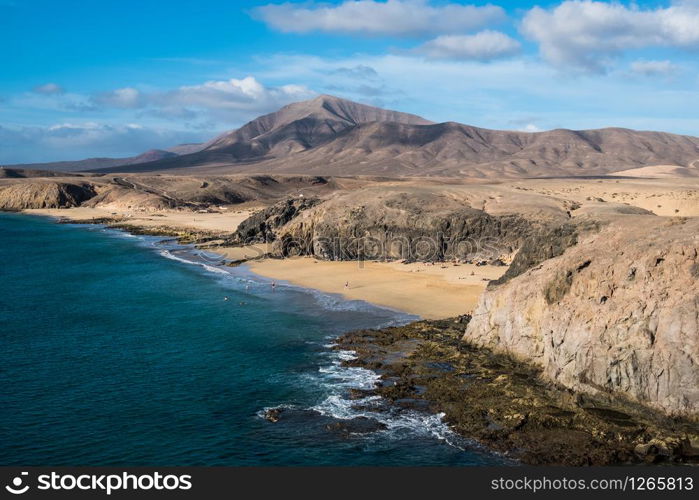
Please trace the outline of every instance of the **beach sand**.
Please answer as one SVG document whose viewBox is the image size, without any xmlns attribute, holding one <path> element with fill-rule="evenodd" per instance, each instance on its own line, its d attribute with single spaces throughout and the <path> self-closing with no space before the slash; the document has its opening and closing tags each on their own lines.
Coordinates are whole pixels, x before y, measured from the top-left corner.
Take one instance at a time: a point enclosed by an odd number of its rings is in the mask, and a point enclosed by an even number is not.
<svg viewBox="0 0 699 500">
<path fill-rule="evenodd" d="M 64 218 L 77 221 L 87 221 L 103 218 L 124 218 L 118 223 L 142 227 L 166 227 L 180 230 L 215 232 L 227 234 L 233 233 L 241 222 L 254 212 L 255 208 L 231 209 L 217 213 L 200 213 L 184 210 L 134 211 L 113 210 L 101 208 L 75 207 L 66 209 L 33 209 L 23 211 L 29 214 L 44 215 Z"/>
<path fill-rule="evenodd" d="M 323 261 L 308 257 L 285 259 L 260 259 L 270 248 L 265 244 L 242 247 L 221 246 L 215 241 L 199 247 L 232 260 L 258 259 L 247 264 L 251 270 L 259 275 L 330 293 L 338 293 L 348 299 L 365 301 L 393 309 L 418 315 L 427 319 L 445 318 L 471 312 L 488 282 L 501 276 L 507 268 L 503 266 L 478 266 L 470 264 L 435 264 L 391 262 Z M 37 209 L 24 211 L 31 214 L 65 218 L 77 221 L 89 221 L 102 218 L 123 218 L 119 223 L 144 228 L 167 228 L 230 234 L 254 209 L 231 209 L 222 213 L 196 213 L 188 211 L 125 212 L 99 208 L 78 207 L 67 209 Z M 349 282 L 349 287 L 345 288 L 345 282 Z"/>
<path fill-rule="evenodd" d="M 263 257 L 271 251 L 272 244 L 260 243 L 252 245 L 236 247 L 224 246 L 220 246 L 215 242 L 210 245 L 197 245 L 197 247 L 222 256 L 232 261 L 258 259 Z"/>
<path fill-rule="evenodd" d="M 421 263 L 404 264 L 399 262 L 322 261 L 308 257 L 297 257 L 286 259 L 266 259 L 248 263 L 249 268 L 259 275 L 330 293 L 337 293 L 348 299 L 362 300 L 393 309 L 415 314 L 427 319 L 444 318 L 469 313 L 473 310 L 488 282 L 501 276 L 507 268 L 503 266 L 488 266 L 441 264 L 429 265 Z M 349 281 L 349 287 L 344 286 Z"/>
</svg>

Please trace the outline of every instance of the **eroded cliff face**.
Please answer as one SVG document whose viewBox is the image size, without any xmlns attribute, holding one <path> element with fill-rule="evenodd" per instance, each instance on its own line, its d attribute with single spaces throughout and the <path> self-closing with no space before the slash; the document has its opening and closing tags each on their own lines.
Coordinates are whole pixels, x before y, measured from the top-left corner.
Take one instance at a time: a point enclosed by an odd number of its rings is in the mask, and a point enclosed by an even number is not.
<svg viewBox="0 0 699 500">
<path fill-rule="evenodd" d="M 543 374 L 571 389 L 587 393 L 621 395 L 672 414 L 681 414 L 696 418 L 699 410 L 699 219 L 628 216 L 613 220 L 599 229 L 577 236 L 577 244 L 569 248 L 561 255 L 545 261 L 501 285 L 492 287 L 484 294 L 465 333 L 464 340 L 511 354 L 536 363 L 543 368 Z"/>
<path fill-rule="evenodd" d="M 96 195 L 95 187 L 89 183 L 81 183 L 37 181 L 13 184 L 0 188 L 0 210 L 17 210 L 44 208 L 65 208 L 78 206 Z"/>
<path fill-rule="evenodd" d="M 241 244 L 262 243 L 271 242 L 275 240 L 277 230 L 295 218 L 299 216 L 301 212 L 310 208 L 318 204 L 320 200 L 313 198 L 299 198 L 284 200 L 254 214 L 242 222 L 238 227 L 235 234 L 235 242 Z"/>
<path fill-rule="evenodd" d="M 325 260 L 388 259 L 400 259 L 424 261 L 437 261 L 455 259 L 497 260 L 513 253 L 537 224 L 516 214 L 492 215 L 482 210 L 465 206 L 463 202 L 433 193 L 392 191 L 384 192 L 365 190 L 335 197 L 304 211 L 276 231 L 274 253 L 280 257 L 295 254 L 310 255 Z"/>
</svg>

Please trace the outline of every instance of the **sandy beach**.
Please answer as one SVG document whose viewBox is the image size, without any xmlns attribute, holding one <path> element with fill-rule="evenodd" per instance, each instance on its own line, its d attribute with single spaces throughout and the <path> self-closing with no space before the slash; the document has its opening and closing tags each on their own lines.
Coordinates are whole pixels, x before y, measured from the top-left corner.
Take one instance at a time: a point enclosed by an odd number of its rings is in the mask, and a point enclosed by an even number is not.
<svg viewBox="0 0 699 500">
<path fill-rule="evenodd" d="M 348 299 L 364 301 L 431 319 L 449 317 L 472 312 L 489 280 L 500 278 L 507 268 L 503 266 L 479 266 L 468 264 L 437 263 L 433 265 L 424 263 L 335 261 L 323 261 L 308 257 L 281 259 L 259 259 L 270 250 L 271 245 L 261 244 L 244 247 L 229 247 L 214 242 L 199 246 L 232 261 L 255 259 L 247 264 L 252 271 L 262 276 L 329 293 L 337 293 Z M 98 208 L 78 207 L 67 209 L 36 209 L 24 211 L 30 214 L 64 218 L 82 222 L 103 218 L 119 218 L 119 223 L 141 228 L 167 228 L 191 231 L 233 233 L 237 227 L 255 209 L 231 209 L 222 213 L 196 213 L 189 211 L 125 212 Z"/>
<path fill-rule="evenodd" d="M 287 281 L 294 284 L 327 292 L 340 294 L 347 299 L 362 300 L 390 308 L 415 314 L 427 319 L 445 318 L 471 312 L 489 281 L 502 275 L 507 268 L 503 266 L 479 266 L 468 264 L 429 265 L 422 263 L 403 264 L 399 262 L 359 262 L 353 261 L 331 262 L 305 257 L 286 259 L 268 259 L 251 262 L 247 264 L 252 271 L 265 277 Z"/>
<path fill-rule="evenodd" d="M 95 219 L 108 218 L 120 219 L 118 223 L 140 227 L 165 227 L 190 231 L 220 232 L 226 234 L 234 232 L 240 223 L 247 218 L 254 212 L 256 208 L 234 208 L 216 213 L 201 213 L 185 210 L 132 211 L 112 210 L 104 208 L 75 207 L 66 209 L 37 209 L 23 210 L 27 214 L 43 215 L 85 222 Z"/>
</svg>

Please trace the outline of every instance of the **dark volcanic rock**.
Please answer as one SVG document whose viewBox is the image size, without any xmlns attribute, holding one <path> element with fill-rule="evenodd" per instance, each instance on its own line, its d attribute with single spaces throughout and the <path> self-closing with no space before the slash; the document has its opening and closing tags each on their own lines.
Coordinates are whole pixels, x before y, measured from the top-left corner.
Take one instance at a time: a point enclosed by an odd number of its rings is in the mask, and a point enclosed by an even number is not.
<svg viewBox="0 0 699 500">
<path fill-rule="evenodd" d="M 270 422 L 274 423 L 278 422 L 281 416 L 283 409 L 281 408 L 271 408 L 266 410 L 264 414 L 264 418 Z"/>
<path fill-rule="evenodd" d="M 334 198 L 316 206 L 278 231 L 273 253 L 280 257 L 292 255 L 309 255 L 328 260 L 384 260 L 404 259 L 410 261 L 433 261 L 477 258 L 486 261 L 494 260 L 517 249 L 532 231 L 533 223 L 517 215 L 495 216 L 474 208 L 466 208 L 461 204 L 434 194 L 394 192 L 383 193 L 368 191 Z"/>
<path fill-rule="evenodd" d="M 421 321 L 398 327 L 352 332 L 341 337 L 336 348 L 356 351 L 357 358 L 345 364 L 379 370 L 390 384 L 378 384 L 375 392 L 399 407 L 443 412 L 445 421 L 459 434 L 525 463 L 559 465 L 600 465 L 643 462 L 694 463 L 698 462 L 699 423 L 670 416 L 620 398 L 599 398 L 575 393 L 541 377 L 541 369 L 535 366 L 485 348 L 479 348 L 460 340 L 465 326 L 463 317 L 460 322 L 453 320 Z"/>
<path fill-rule="evenodd" d="M 568 248 L 577 244 L 579 228 L 572 224 L 563 224 L 558 226 L 541 228 L 526 239 L 514 258 L 511 265 L 502 277 L 489 283 L 493 286 L 502 284 L 534 267 L 548 259 L 559 256 Z"/>
<path fill-rule="evenodd" d="M 319 203 L 318 199 L 297 198 L 299 199 L 288 199 L 277 203 L 261 211 L 254 214 L 240 224 L 237 229 L 234 238 L 238 244 L 244 244 L 266 242 L 271 242 L 275 240 L 276 236 L 275 231 L 286 224 L 299 215 L 302 211 L 312 207 Z"/>
<path fill-rule="evenodd" d="M 326 429 L 330 431 L 348 435 L 351 434 L 366 434 L 386 429 L 386 425 L 375 419 L 363 416 L 359 416 L 351 419 L 337 421 L 326 425 Z"/>
</svg>

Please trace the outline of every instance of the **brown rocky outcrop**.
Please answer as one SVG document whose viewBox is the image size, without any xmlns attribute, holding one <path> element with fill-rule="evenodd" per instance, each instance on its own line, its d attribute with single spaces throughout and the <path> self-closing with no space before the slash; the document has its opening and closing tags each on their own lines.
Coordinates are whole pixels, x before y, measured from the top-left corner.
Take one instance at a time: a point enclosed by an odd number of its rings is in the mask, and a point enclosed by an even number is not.
<svg viewBox="0 0 699 500">
<path fill-rule="evenodd" d="M 95 196 L 96 192 L 94 186 L 88 183 L 50 182 L 24 182 L 8 185 L 0 188 L 0 210 L 18 210 L 44 208 L 65 208 L 78 206 L 83 202 Z"/>
<path fill-rule="evenodd" d="M 672 414 L 681 414 L 697 418 L 699 409 L 699 220 L 678 218 L 669 219 L 644 216 L 626 216 L 613 221 L 599 230 L 577 236 L 578 243 L 558 256 L 543 262 L 499 286 L 491 287 L 483 296 L 464 337 L 468 342 L 511 354 L 541 366 L 545 376 L 569 388 L 583 393 L 620 395 Z"/>
<path fill-rule="evenodd" d="M 239 224 L 234 237 L 238 243 L 243 244 L 266 242 L 273 242 L 276 238 L 276 231 L 296 217 L 303 211 L 314 206 L 319 203 L 318 199 L 301 198 L 284 200 L 254 214 Z"/>
<path fill-rule="evenodd" d="M 309 255 L 328 260 L 397 259 L 435 261 L 457 258 L 493 260 L 517 250 L 534 226 L 532 222 L 516 214 L 492 215 L 482 210 L 465 207 L 463 203 L 433 192 L 404 192 L 400 190 L 384 191 L 365 190 L 335 197 L 304 212 L 277 231 L 273 252 L 280 257 L 296 254 Z"/>
</svg>

